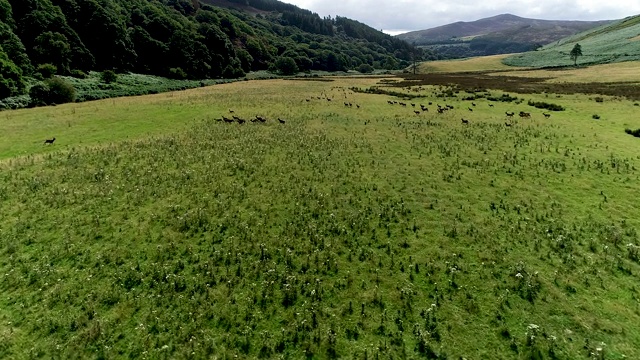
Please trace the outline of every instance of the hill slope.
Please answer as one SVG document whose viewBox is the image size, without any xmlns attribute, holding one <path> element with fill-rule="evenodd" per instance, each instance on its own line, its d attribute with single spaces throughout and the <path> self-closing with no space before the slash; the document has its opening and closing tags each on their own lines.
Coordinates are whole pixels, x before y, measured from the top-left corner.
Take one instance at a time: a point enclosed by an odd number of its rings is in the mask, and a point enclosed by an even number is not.
<svg viewBox="0 0 640 360">
<path fill-rule="evenodd" d="M 540 46 L 588 29 L 609 23 L 611 21 L 555 21 L 524 18 L 509 14 L 504 14 L 486 18 L 471 22 L 458 22 L 434 28 L 397 35 L 397 38 L 418 45 L 424 46 L 430 49 L 436 49 L 451 58 L 460 57 L 477 56 L 528 51 Z"/>
<path fill-rule="evenodd" d="M 579 57 L 578 64 L 598 64 L 636 60 L 640 60 L 640 14 L 620 20 L 610 24 L 591 29 L 557 41 L 542 48 L 537 51 L 520 54 L 504 59 L 505 64 L 516 66 L 541 67 L 556 67 L 573 65 L 573 61 L 569 58 L 569 53 L 577 42 L 581 45 L 583 56 Z"/>
<path fill-rule="evenodd" d="M 414 50 L 410 45 L 356 21 L 340 17 L 333 19 L 319 17 L 316 13 L 274 0 L 226 1 L 211 1 L 214 5 L 205 4 L 196 0 L 166 0 L 156 1 L 134 0 L 0 0 L 0 79 L 0 99 L 25 92 L 22 76 L 30 76 L 40 64 L 53 64 L 61 76 L 71 74 L 76 70 L 84 71 L 112 69 L 123 72 L 129 71 L 178 78 L 233 78 L 243 76 L 246 72 L 274 68 L 279 58 L 291 58 L 296 65 L 287 67 L 287 71 L 326 70 L 330 71 L 355 69 L 364 63 L 374 68 L 395 69 L 405 67 Z M 224 5 L 232 8 L 223 8 L 215 5 Z"/>
</svg>

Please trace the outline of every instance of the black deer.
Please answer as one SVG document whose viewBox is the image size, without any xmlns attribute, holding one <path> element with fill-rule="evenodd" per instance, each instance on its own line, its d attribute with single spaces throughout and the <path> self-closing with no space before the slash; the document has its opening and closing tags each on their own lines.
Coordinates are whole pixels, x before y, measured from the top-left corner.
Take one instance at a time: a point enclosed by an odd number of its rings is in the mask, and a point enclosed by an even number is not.
<svg viewBox="0 0 640 360">
<path fill-rule="evenodd" d="M 55 137 L 51 139 L 46 139 L 44 142 L 44 144 L 53 144 L 56 139 Z"/>
</svg>

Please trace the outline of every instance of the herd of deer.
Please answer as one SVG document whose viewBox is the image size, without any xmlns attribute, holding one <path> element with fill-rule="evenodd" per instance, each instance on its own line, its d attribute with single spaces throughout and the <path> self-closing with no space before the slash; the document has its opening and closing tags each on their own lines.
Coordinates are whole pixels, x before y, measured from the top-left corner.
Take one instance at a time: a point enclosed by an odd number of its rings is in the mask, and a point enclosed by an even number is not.
<svg viewBox="0 0 640 360">
<path fill-rule="evenodd" d="M 439 104 L 436 104 L 437 108 L 437 113 L 442 114 L 449 110 L 453 110 L 454 106 L 446 104 L 443 106 Z M 407 108 L 407 103 L 397 101 L 387 100 L 388 105 L 399 105 Z M 415 115 L 419 115 L 423 112 L 428 112 L 429 110 L 424 104 L 419 104 L 421 111 L 414 110 Z M 531 113 L 522 111 L 520 111 L 518 115 L 524 119 L 531 119 Z M 467 107 L 469 112 L 473 112 L 477 104 L 473 102 L 470 102 L 471 107 Z M 516 112 L 505 112 L 507 118 L 512 119 Z M 461 121 L 464 124 L 468 124 L 471 122 L 467 119 L 462 118 Z M 505 122 L 505 126 L 510 127 L 514 124 L 509 122 Z M 550 118 L 551 114 L 547 113 L 543 113 L 545 118 Z M 494 107 L 494 104 L 489 103 L 488 106 L 492 108 Z M 415 108 L 416 104 L 414 103 L 409 104 Z M 433 105 L 433 103 L 429 101 L 429 105 Z"/>
</svg>

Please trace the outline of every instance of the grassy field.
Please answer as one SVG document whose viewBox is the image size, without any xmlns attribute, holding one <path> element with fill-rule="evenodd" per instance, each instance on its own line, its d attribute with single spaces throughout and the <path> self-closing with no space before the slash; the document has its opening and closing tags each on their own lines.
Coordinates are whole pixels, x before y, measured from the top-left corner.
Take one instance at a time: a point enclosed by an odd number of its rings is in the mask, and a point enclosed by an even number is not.
<svg viewBox="0 0 640 360">
<path fill-rule="evenodd" d="M 640 82 L 640 61 L 629 61 L 629 62 L 609 64 L 597 65 L 587 67 L 573 68 L 564 68 L 561 70 L 545 70 L 541 69 L 531 70 L 516 70 L 508 72 L 509 76 L 536 77 L 548 79 L 548 82 L 555 83 L 564 82 L 577 83 L 628 82 Z M 504 75 L 503 71 L 493 74 L 499 76 Z"/>
<path fill-rule="evenodd" d="M 502 60 L 513 54 L 509 54 L 507 55 L 497 55 L 464 59 L 456 60 L 445 60 L 424 62 L 420 64 L 419 63 L 418 72 L 423 73 L 450 73 L 476 71 L 510 70 L 517 69 L 521 69 L 503 64 Z"/>
<path fill-rule="evenodd" d="M 502 97 L 504 92 L 458 93 L 444 86 L 393 87 L 397 79 L 336 78 L 331 81 L 278 80 L 248 81 L 170 93 L 5 112 L 0 130 L 0 358 L 304 358 L 631 359 L 640 357 L 640 291 L 637 280 L 640 269 L 638 139 L 625 133 L 624 128 L 640 128 L 635 102 L 606 96 L 598 103 L 590 95 L 508 94 L 521 100 L 510 102 L 487 101 L 487 97 Z M 227 124 L 217 119 L 234 115 L 248 120 L 257 115 L 268 118 L 266 123 Z M 356 92 L 373 86 L 418 98 L 409 99 Z M 528 101 L 558 104 L 566 108 L 545 117 L 542 110 L 526 105 Z M 438 115 L 437 105 L 453 107 Z M 530 118 L 519 118 L 519 111 L 532 113 Z M 56 136 L 54 146 L 41 143 Z"/>
</svg>

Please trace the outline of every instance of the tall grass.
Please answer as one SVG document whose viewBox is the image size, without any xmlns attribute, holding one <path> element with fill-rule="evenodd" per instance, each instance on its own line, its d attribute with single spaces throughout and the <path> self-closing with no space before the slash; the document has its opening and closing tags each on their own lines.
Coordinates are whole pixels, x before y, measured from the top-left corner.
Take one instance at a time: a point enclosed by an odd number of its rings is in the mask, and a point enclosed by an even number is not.
<svg viewBox="0 0 640 360">
<path fill-rule="evenodd" d="M 462 97 L 444 99 L 455 107 L 443 114 L 421 113 L 388 103 L 389 96 L 354 93 L 347 88 L 372 86 L 373 79 L 342 79 L 331 82 L 273 81 L 239 83 L 137 100 L 140 107 L 147 101 L 167 109 L 190 107 L 202 113 L 198 121 L 172 132 L 83 146 L 51 147 L 35 156 L 6 159 L 0 174 L 0 357 L 273 358 L 419 358 L 541 358 L 637 357 L 640 338 L 637 275 L 640 270 L 638 250 L 637 157 L 630 145 L 637 140 L 621 132 L 613 122 L 586 122 L 595 103 L 582 96 L 556 100 L 568 108 L 547 120 L 539 114 L 505 127 L 504 110 L 520 110 L 516 104 L 479 100 L 471 116 Z M 260 114 L 269 118 L 266 124 L 228 124 L 215 120 L 231 107 L 240 118 Z M 442 89 L 422 87 L 423 101 L 439 102 Z M 104 112 L 133 105 L 125 103 L 101 107 Z M 619 103 L 618 111 L 634 109 L 633 104 Z M 343 101 L 358 104 L 360 108 L 343 106 Z M 287 118 L 286 125 L 273 121 L 277 117 Z M 466 126 L 459 122 L 463 115 L 471 120 Z M 620 121 L 633 121 L 631 112 Z"/>
</svg>

